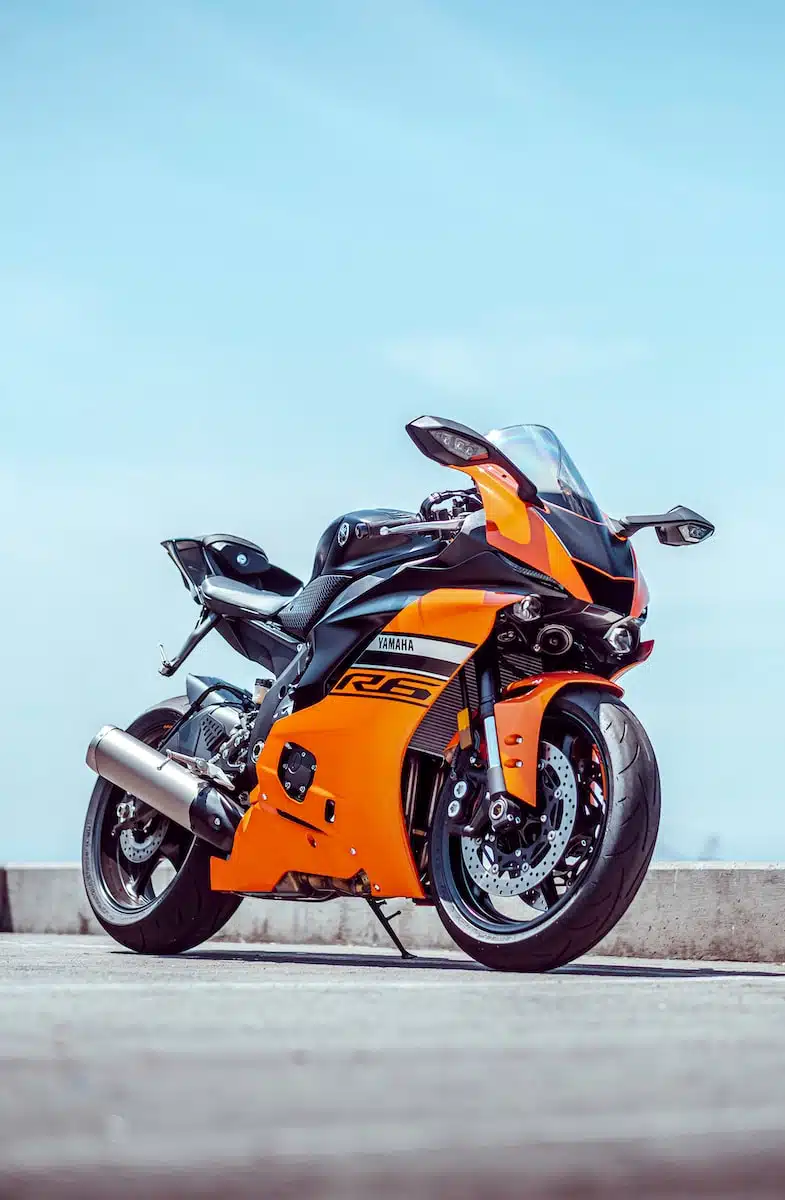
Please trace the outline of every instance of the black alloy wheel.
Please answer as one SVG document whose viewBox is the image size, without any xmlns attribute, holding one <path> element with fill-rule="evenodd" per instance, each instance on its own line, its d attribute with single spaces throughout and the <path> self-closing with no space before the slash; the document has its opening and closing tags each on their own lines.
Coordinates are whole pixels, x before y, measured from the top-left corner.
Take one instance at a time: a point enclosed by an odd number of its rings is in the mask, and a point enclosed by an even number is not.
<svg viewBox="0 0 785 1200">
<path fill-rule="evenodd" d="M 215 851 L 186 830 L 100 777 L 93 791 L 85 823 L 82 851 L 83 875 L 88 898 L 99 923 L 118 941 L 132 950 L 150 953 L 177 953 L 201 943 L 221 928 L 239 906 L 241 897 L 210 891 L 209 862 Z M 177 697 L 144 713 L 127 730 L 146 744 L 162 748 L 173 726 L 188 706 L 186 697 Z"/>
<path fill-rule="evenodd" d="M 641 724 L 615 696 L 597 689 L 577 688 L 558 695 L 545 714 L 538 751 L 538 810 L 511 831 L 496 833 L 489 827 L 477 838 L 465 838 L 446 815 L 452 792 L 446 787 L 436 807 L 431 833 L 432 884 L 439 915 L 457 943 L 480 962 L 503 970 L 547 970 L 586 952 L 615 924 L 636 893 L 653 852 L 659 817 L 659 780 L 653 752 Z"/>
</svg>

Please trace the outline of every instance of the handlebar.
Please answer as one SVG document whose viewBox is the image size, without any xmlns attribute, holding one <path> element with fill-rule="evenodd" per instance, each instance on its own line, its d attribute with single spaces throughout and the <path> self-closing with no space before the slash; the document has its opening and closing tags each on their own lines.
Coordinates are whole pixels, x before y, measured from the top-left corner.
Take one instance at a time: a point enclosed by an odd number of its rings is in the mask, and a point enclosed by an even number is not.
<svg viewBox="0 0 785 1200">
<path fill-rule="evenodd" d="M 388 537 L 397 534 L 450 534 L 458 531 L 466 514 L 482 507 L 482 502 L 478 494 L 470 490 L 453 490 L 431 493 L 422 503 L 418 514 L 384 521 L 360 521 L 353 527 L 356 538 Z M 442 514 L 435 511 L 438 505 L 449 505 Z"/>
<path fill-rule="evenodd" d="M 424 520 L 419 514 L 403 519 L 380 522 L 362 521 L 355 526 L 355 536 L 359 538 L 387 537 L 399 534 L 433 533 L 444 534 L 455 532 L 459 529 L 463 518 L 450 520 Z"/>
<path fill-rule="evenodd" d="M 421 504 L 420 513 L 424 519 L 439 519 L 439 515 L 434 510 L 439 505 L 449 505 L 449 509 L 445 508 L 445 515 L 440 519 L 448 519 L 463 515 L 482 507 L 482 501 L 475 490 L 459 490 L 432 492 Z"/>
<path fill-rule="evenodd" d="M 371 537 L 386 536 L 394 532 L 399 528 L 411 526 L 418 518 L 408 517 L 378 522 L 364 520 L 357 522 L 354 528 L 354 534 L 359 539 Z"/>
</svg>

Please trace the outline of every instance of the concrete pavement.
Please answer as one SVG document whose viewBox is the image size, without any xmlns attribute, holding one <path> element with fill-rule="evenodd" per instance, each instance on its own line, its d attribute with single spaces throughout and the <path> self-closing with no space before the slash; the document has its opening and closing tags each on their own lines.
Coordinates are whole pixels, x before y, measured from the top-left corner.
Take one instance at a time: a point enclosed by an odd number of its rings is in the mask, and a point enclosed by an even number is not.
<svg viewBox="0 0 785 1200">
<path fill-rule="evenodd" d="M 455 954 L 403 963 L 391 952 L 209 945 L 176 959 L 141 959 L 100 938 L 0 936 L 0 1197 L 261 1196 L 597 1196 L 780 1196 L 785 1178 L 785 974 L 781 968 L 589 959 L 546 976 L 507 976 L 488 973 Z"/>
</svg>

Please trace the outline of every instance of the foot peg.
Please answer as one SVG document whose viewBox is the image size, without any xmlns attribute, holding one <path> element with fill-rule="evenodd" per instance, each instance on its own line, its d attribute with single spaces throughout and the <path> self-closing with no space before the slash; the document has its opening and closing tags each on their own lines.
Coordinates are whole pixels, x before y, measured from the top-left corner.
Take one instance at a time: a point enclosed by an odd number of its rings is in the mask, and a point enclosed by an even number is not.
<svg viewBox="0 0 785 1200">
<path fill-rule="evenodd" d="M 166 757 L 183 766 L 193 774 L 198 777 L 217 784 L 221 787 L 230 791 L 234 790 L 234 783 L 226 773 L 214 763 L 203 758 L 183 754 L 168 749 L 164 751 Z"/>
</svg>

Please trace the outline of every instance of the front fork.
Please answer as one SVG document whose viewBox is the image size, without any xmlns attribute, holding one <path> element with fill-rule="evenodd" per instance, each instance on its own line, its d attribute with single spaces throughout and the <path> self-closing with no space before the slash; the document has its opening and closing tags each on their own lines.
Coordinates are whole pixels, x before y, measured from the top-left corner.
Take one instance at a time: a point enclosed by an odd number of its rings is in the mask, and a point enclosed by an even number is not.
<svg viewBox="0 0 785 1200">
<path fill-rule="evenodd" d="M 477 669 L 479 707 L 478 716 L 481 723 L 485 740 L 487 757 L 487 790 L 491 799 L 502 796 L 506 790 L 495 718 L 495 707 L 499 694 L 500 684 L 498 666 L 495 656 L 484 647 L 478 656 Z"/>
<path fill-rule="evenodd" d="M 542 820 L 544 811 L 539 778 L 539 745 L 542 720 L 551 701 L 565 688 L 578 687 L 601 689 L 620 697 L 624 690 L 612 680 L 580 671 L 550 672 L 519 681 L 500 695 L 498 667 L 492 652 L 483 647 L 475 656 L 478 684 L 479 705 L 474 722 L 464 716 L 465 738 L 447 748 L 452 754 L 449 782 L 455 799 L 463 797 L 457 808 L 451 801 L 447 813 L 457 831 L 474 838 L 490 825 L 496 833 L 520 824 L 534 815 Z M 463 682 L 464 706 L 468 710 L 465 681 Z M 485 742 L 486 755 L 481 755 L 481 740 Z"/>
<path fill-rule="evenodd" d="M 476 837 L 490 825 L 496 833 L 521 824 L 523 816 L 519 802 L 507 793 L 495 714 L 495 709 L 500 693 L 500 680 L 496 655 L 484 646 L 476 657 L 478 696 L 477 725 L 482 731 L 486 754 L 486 762 L 484 771 L 473 733 L 470 746 L 461 745 L 454 756 L 449 779 L 453 790 L 453 798 L 447 811 L 456 825 L 465 821 L 467 810 L 472 814 L 461 830 L 463 836 Z M 468 691 L 463 670 L 460 678 L 465 711 L 468 717 Z"/>
</svg>

